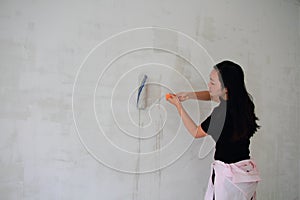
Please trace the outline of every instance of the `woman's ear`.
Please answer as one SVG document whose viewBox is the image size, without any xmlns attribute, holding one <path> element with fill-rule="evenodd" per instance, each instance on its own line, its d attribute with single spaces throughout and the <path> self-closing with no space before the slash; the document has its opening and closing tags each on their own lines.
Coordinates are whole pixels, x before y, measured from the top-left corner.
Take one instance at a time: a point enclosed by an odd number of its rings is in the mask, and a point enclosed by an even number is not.
<svg viewBox="0 0 300 200">
<path fill-rule="evenodd" d="M 223 97 L 226 101 L 228 97 L 228 92 L 227 88 L 224 87 L 223 90 L 223 95 L 224 93 Z"/>
</svg>

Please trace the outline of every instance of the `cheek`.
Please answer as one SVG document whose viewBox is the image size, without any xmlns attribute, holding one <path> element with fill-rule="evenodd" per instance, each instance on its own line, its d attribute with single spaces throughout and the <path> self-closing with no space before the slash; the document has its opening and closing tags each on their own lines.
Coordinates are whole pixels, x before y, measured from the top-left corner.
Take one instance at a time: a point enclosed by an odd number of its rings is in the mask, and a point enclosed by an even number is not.
<svg viewBox="0 0 300 200">
<path fill-rule="evenodd" d="M 217 86 L 219 85 L 212 85 L 212 88 L 216 91 L 217 91 L 219 87 Z"/>
<path fill-rule="evenodd" d="M 214 94 L 219 95 L 221 94 L 221 88 L 219 86 L 215 85 L 213 85 L 212 87 L 211 85 L 211 90 Z"/>
<path fill-rule="evenodd" d="M 212 86 L 211 84 L 210 91 L 215 94 L 217 91 L 216 92 L 216 88 L 213 84 Z"/>
</svg>

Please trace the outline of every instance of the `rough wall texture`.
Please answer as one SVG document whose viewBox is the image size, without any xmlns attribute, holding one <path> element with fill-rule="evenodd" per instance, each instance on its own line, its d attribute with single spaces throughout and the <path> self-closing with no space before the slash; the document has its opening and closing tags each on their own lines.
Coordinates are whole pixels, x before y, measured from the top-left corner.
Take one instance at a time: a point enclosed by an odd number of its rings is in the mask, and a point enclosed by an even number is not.
<svg viewBox="0 0 300 200">
<path fill-rule="evenodd" d="M 248 90 L 253 96 L 262 127 L 252 140 L 251 155 L 256 160 L 263 180 L 258 186 L 258 199 L 268 200 L 299 199 L 300 183 L 299 117 L 300 3 L 295 0 L 214 1 L 204 0 L 177 1 L 172 0 L 156 1 L 91 1 L 31 1 L 1 0 L 0 5 L 0 128 L 0 199 L 11 200 L 97 199 L 114 200 L 120 199 L 147 200 L 159 199 L 164 200 L 203 199 L 209 175 L 213 152 L 199 160 L 198 153 L 204 139 L 194 140 L 183 127 L 174 108 L 159 98 L 166 92 L 194 89 L 205 89 L 209 71 L 212 63 L 227 59 L 233 60 L 242 65 L 245 71 Z M 137 110 L 134 105 L 140 74 L 147 74 L 152 82 L 147 89 L 147 101 L 154 106 L 147 110 Z M 208 102 L 187 102 L 183 104 L 197 123 L 204 119 L 212 107 Z M 113 35 L 137 27 L 165 27 L 176 31 L 149 30 L 122 35 L 99 47 L 99 43 Z M 204 47 L 197 46 L 179 32 L 185 33 Z M 109 62 L 121 55 L 110 66 L 101 78 L 101 73 Z"/>
</svg>

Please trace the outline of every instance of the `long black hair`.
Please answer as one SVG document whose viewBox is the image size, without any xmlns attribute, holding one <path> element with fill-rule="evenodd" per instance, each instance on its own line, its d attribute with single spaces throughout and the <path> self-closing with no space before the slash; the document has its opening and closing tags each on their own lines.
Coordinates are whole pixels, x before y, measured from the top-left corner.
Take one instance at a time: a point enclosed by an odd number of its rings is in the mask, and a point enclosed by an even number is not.
<svg viewBox="0 0 300 200">
<path fill-rule="evenodd" d="M 237 64 L 231 61 L 226 60 L 219 63 L 214 67 L 218 72 L 219 77 L 222 87 L 227 89 L 227 109 L 232 118 L 233 122 L 233 136 L 234 140 L 247 139 L 253 136 L 253 135 L 260 127 L 256 122 L 258 119 L 254 112 L 255 107 L 252 96 L 247 92 L 244 80 L 244 73 L 241 67 Z"/>
</svg>

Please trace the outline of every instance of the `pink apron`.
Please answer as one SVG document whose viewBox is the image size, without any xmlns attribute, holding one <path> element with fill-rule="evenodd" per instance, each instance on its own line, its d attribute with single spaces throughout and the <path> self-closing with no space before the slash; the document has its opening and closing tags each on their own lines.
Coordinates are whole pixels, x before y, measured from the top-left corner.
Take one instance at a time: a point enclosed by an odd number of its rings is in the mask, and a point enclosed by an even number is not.
<svg viewBox="0 0 300 200">
<path fill-rule="evenodd" d="M 215 195 L 215 200 L 256 200 L 256 188 L 259 181 L 261 180 L 257 169 L 255 164 L 253 160 L 245 160 L 235 163 L 227 164 L 221 161 L 216 160 L 212 164 L 212 168 L 215 172 L 215 176 L 214 185 L 212 182 L 212 177 L 210 177 L 207 190 L 205 196 L 205 200 L 213 200 L 213 195 Z"/>
</svg>

